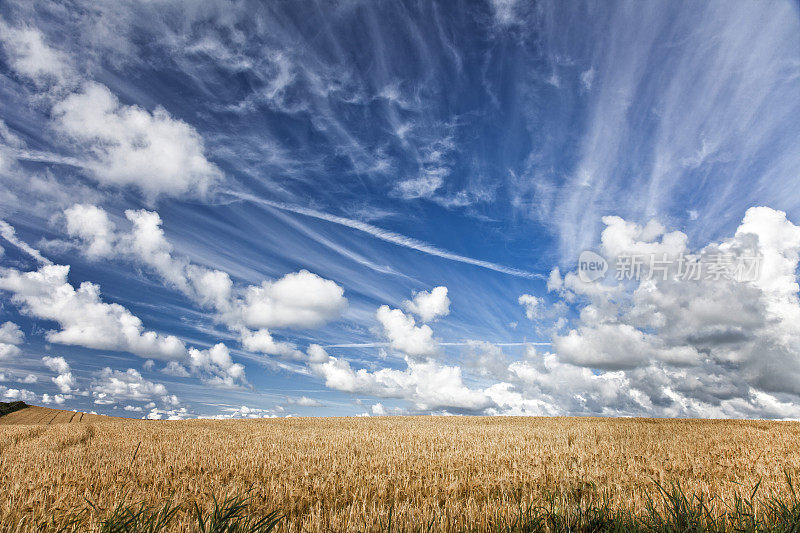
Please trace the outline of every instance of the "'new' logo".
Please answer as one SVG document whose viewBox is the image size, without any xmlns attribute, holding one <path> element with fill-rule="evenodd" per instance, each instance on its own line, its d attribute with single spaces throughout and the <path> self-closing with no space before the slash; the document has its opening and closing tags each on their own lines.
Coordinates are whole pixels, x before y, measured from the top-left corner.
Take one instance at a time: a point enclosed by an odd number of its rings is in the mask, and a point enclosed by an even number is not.
<svg viewBox="0 0 800 533">
<path fill-rule="evenodd" d="M 587 283 L 595 281 L 603 277 L 608 268 L 608 264 L 605 258 L 594 252 L 590 251 L 584 251 L 579 255 L 578 268 L 578 273 L 579 277 L 582 281 Z"/>
</svg>

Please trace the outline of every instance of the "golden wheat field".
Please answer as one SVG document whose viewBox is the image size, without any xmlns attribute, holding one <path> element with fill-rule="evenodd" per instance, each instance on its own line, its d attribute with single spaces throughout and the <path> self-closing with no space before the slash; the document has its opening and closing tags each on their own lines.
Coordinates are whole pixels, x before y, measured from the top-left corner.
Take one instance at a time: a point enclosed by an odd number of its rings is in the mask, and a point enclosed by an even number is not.
<svg viewBox="0 0 800 533">
<path fill-rule="evenodd" d="M 0 521 L 6 530 L 33 530 L 32 519 L 52 512 L 85 507 L 88 500 L 102 511 L 122 500 L 188 503 L 173 527 L 179 532 L 189 526 L 188 502 L 210 505 L 212 496 L 250 491 L 252 505 L 261 512 L 279 510 L 288 517 L 279 528 L 291 531 L 347 531 L 380 529 L 390 515 L 397 526 L 434 523 L 436 530 L 489 529 L 496 519 L 514 513 L 520 502 L 535 501 L 555 492 L 574 498 L 598 498 L 605 494 L 616 505 L 635 510 L 644 506 L 656 483 L 681 482 L 689 491 L 713 493 L 723 498 L 750 491 L 760 479 L 762 493 L 785 491 L 785 472 L 796 473 L 800 467 L 800 424 L 787 422 L 569 418 L 393 417 L 365 418 L 303 418 L 215 421 L 145 421 L 87 416 L 32 407 L 0 418 Z"/>
</svg>

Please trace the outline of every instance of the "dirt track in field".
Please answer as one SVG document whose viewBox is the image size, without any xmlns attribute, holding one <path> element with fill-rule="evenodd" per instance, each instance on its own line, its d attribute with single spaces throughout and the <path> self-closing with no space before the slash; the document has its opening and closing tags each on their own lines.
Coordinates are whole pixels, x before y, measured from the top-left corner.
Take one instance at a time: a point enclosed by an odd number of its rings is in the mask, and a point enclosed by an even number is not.
<svg viewBox="0 0 800 533">
<path fill-rule="evenodd" d="M 79 412 L 54 409 L 36 406 L 29 406 L 25 408 L 0 417 L 0 425 L 44 425 L 74 423 L 89 422 L 95 422 L 109 419 L 110 417 Z"/>
</svg>

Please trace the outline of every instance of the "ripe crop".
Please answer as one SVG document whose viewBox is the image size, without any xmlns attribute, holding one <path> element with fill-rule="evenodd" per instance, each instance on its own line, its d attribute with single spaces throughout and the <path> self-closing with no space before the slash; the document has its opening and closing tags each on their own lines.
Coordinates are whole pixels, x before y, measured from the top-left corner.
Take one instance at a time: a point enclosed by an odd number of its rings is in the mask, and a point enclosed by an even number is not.
<svg viewBox="0 0 800 533">
<path fill-rule="evenodd" d="M 515 522 L 525 510 L 556 505 L 563 512 L 604 506 L 617 512 L 647 514 L 662 489 L 702 497 L 710 516 L 723 514 L 739 498 L 751 498 L 754 488 L 764 497 L 793 498 L 787 479 L 795 476 L 800 466 L 800 424 L 788 422 L 570 418 L 387 417 L 375 418 L 300 418 L 225 421 L 142 421 L 101 417 L 49 419 L 28 409 L 0 418 L 0 523 L 10 530 L 36 530 L 35 525 L 56 516 L 69 517 L 82 508 L 81 523 L 96 524 L 121 504 L 141 504 L 155 510 L 167 503 L 176 507 L 168 529 L 180 531 L 198 527 L 196 514 L 231 496 L 244 495 L 251 516 L 282 515 L 280 531 L 355 531 L 396 529 L 493 530 Z M 14 420 L 32 424 L 1 425 Z"/>
</svg>

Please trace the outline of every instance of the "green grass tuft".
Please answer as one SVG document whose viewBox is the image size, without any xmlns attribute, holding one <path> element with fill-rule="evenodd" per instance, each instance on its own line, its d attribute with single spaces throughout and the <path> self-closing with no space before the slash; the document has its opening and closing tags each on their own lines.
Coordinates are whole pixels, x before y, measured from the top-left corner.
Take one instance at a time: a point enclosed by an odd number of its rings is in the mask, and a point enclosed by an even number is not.
<svg viewBox="0 0 800 533">
<path fill-rule="evenodd" d="M 667 487 L 657 484 L 655 495 L 648 500 L 645 511 L 638 514 L 622 509 L 614 509 L 605 495 L 598 496 L 591 485 L 550 495 L 540 504 L 519 505 L 513 518 L 505 521 L 498 519 L 494 531 L 498 533 L 619 533 L 624 532 L 665 533 L 800 533 L 800 501 L 792 479 L 787 473 L 788 497 L 758 497 L 758 485 L 746 496 L 738 496 L 730 503 L 707 495 L 687 494 L 678 483 Z M 278 510 L 260 516 L 251 512 L 250 496 L 235 495 L 220 499 L 214 497 L 212 507 L 204 508 L 196 503 L 180 504 L 166 503 L 159 507 L 150 507 L 143 503 L 129 504 L 121 503 L 110 509 L 101 509 L 91 503 L 79 512 L 54 511 L 49 519 L 36 524 L 36 530 L 49 532 L 154 533 L 165 531 L 190 531 L 198 533 L 268 533 L 274 531 L 296 530 Z M 391 508 L 388 517 L 377 525 L 377 530 L 387 532 L 402 531 Z M 434 520 L 429 523 L 415 525 L 409 531 L 435 531 L 453 528 Z"/>
</svg>

